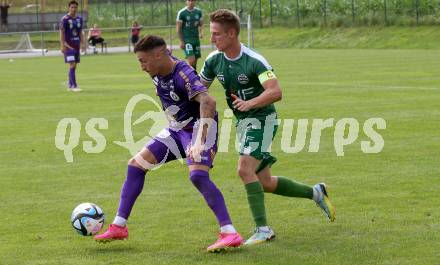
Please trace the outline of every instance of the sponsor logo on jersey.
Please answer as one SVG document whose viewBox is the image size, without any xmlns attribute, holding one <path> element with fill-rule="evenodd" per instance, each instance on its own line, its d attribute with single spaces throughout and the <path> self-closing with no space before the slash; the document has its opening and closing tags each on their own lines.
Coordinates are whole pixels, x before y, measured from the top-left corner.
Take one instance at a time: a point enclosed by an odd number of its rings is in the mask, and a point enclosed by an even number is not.
<svg viewBox="0 0 440 265">
<path fill-rule="evenodd" d="M 180 99 L 178 95 L 173 91 L 169 91 L 171 92 L 169 93 L 171 98 L 175 101 L 179 101 Z"/>
<path fill-rule="evenodd" d="M 241 84 L 247 84 L 249 81 L 248 77 L 244 74 L 240 74 L 238 77 L 238 82 Z"/>
<path fill-rule="evenodd" d="M 224 75 L 223 74 L 219 74 L 218 73 L 217 78 L 219 81 L 219 83 L 220 81 L 223 85 L 225 81 L 224 79 Z"/>
<path fill-rule="evenodd" d="M 190 20 L 190 16 L 187 16 L 186 19 L 189 20 Z"/>
</svg>

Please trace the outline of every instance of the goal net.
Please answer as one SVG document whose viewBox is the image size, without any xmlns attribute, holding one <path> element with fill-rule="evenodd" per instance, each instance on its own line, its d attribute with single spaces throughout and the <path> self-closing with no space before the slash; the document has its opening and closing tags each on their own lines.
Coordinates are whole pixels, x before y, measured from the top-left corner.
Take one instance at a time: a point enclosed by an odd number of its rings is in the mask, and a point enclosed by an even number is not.
<svg viewBox="0 0 440 265">
<path fill-rule="evenodd" d="M 41 53 L 44 51 L 41 49 L 36 49 L 33 47 L 31 39 L 29 33 L 22 33 L 16 34 L 4 34 L 0 35 L 0 53 L 29 53 L 27 52 L 36 53 Z M 45 53 L 48 50 L 44 50 Z"/>
</svg>

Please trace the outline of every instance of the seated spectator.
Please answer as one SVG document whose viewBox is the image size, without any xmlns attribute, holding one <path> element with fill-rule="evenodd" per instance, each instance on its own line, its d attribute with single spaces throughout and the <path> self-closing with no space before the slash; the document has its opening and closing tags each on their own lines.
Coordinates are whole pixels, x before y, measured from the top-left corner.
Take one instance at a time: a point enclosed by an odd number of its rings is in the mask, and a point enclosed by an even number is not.
<svg viewBox="0 0 440 265">
<path fill-rule="evenodd" d="M 101 45 L 104 41 L 104 40 L 101 35 L 102 33 L 97 24 L 94 24 L 92 28 L 90 30 L 89 28 L 88 37 L 88 42 L 92 45 L 94 54 L 95 53 L 97 53 L 96 48 L 96 44 L 101 43 Z"/>
</svg>

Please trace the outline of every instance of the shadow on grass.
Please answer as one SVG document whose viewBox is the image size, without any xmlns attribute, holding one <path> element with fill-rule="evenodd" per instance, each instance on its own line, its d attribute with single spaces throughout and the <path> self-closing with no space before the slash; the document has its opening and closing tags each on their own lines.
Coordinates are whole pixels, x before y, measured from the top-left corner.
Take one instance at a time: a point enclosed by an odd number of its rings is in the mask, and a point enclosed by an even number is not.
<svg viewBox="0 0 440 265">
<path fill-rule="evenodd" d="M 130 245 L 114 244 L 116 243 L 110 244 L 111 243 L 103 244 L 96 243 L 96 245 L 92 247 L 90 247 L 89 251 L 96 254 L 100 254 L 119 253 L 132 253 L 141 252 L 144 251 Z"/>
</svg>

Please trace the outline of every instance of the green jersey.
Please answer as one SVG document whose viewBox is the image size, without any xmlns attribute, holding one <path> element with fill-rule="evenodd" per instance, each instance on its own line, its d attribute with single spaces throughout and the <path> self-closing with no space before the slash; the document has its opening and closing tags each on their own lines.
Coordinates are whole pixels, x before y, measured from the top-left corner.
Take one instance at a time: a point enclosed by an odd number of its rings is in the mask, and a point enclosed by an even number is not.
<svg viewBox="0 0 440 265">
<path fill-rule="evenodd" d="M 264 90 L 262 83 L 270 79 L 276 78 L 272 68 L 263 56 L 241 44 L 241 50 L 239 56 L 233 59 L 227 58 L 223 52 L 215 51 L 211 52 L 206 59 L 204 65 L 200 74 L 201 78 L 208 82 L 212 82 L 216 77 L 224 88 L 228 106 L 233 110 L 234 114 L 238 120 L 249 118 L 256 118 L 260 120 L 264 120 L 266 116 L 276 112 L 274 104 L 272 104 L 245 112 L 239 111 L 233 108 L 231 94 L 233 94 L 246 101 L 259 96 Z"/>
<path fill-rule="evenodd" d="M 199 40 L 199 33 L 198 28 L 201 23 L 202 19 L 202 12 L 199 8 L 195 7 L 191 10 L 189 10 L 185 7 L 178 12 L 176 20 L 182 22 L 182 29 L 183 39 L 185 43 L 190 42 L 192 42 L 196 40 Z"/>
</svg>

